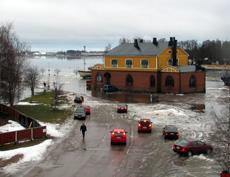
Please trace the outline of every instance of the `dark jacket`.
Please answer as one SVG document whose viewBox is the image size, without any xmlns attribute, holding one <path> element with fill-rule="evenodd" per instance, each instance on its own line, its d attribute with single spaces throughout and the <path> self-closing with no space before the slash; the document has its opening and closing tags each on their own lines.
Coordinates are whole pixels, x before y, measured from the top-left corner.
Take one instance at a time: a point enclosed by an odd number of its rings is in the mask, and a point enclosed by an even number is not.
<svg viewBox="0 0 230 177">
<path fill-rule="evenodd" d="M 82 124 L 80 128 L 80 131 L 84 132 L 88 130 L 87 129 L 86 125 Z"/>
</svg>

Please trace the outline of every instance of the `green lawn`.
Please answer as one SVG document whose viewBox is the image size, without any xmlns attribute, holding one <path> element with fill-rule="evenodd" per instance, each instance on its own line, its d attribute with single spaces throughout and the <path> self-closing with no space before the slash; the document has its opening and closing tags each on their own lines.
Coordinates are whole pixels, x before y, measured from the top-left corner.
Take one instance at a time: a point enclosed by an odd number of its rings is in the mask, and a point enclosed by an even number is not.
<svg viewBox="0 0 230 177">
<path fill-rule="evenodd" d="M 66 120 L 72 113 L 72 111 L 70 110 L 61 110 L 55 109 L 51 106 L 53 102 L 53 93 L 51 92 L 48 92 L 44 93 L 39 93 L 39 94 L 29 98 L 28 98 L 22 101 L 41 103 L 40 105 L 18 105 L 14 106 L 17 110 L 32 118 L 34 118 L 41 121 L 46 122 L 56 123 L 60 123 Z M 67 101 L 63 96 L 61 99 L 62 104 L 63 103 L 67 103 Z"/>
<path fill-rule="evenodd" d="M 32 97 L 27 98 L 21 101 L 33 102 L 44 103 L 42 104 L 52 105 L 54 101 L 53 96 L 54 98 L 54 92 L 43 92 L 39 93 L 36 95 Z M 65 102 L 64 96 L 61 100 L 63 102 Z"/>
</svg>

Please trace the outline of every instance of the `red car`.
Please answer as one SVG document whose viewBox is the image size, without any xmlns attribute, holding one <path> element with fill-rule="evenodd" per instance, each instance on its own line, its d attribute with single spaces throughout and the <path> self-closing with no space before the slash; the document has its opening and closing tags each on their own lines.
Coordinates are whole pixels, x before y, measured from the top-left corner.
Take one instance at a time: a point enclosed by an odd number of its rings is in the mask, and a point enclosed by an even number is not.
<svg viewBox="0 0 230 177">
<path fill-rule="evenodd" d="M 116 128 L 112 130 L 111 133 L 111 144 L 118 143 L 126 144 L 127 140 L 127 133 L 124 129 L 120 129 Z"/>
<path fill-rule="evenodd" d="M 179 154 L 183 154 L 186 155 L 191 156 L 195 154 L 199 154 L 206 153 L 208 154 L 212 152 L 213 150 L 212 146 L 205 143 L 206 142 L 198 141 L 192 141 L 182 140 L 178 140 L 173 146 L 173 151 L 179 153 Z"/>
<path fill-rule="evenodd" d="M 221 172 L 220 177 L 230 177 L 230 173 L 226 170 L 225 170 Z"/>
<path fill-rule="evenodd" d="M 152 121 L 151 123 L 150 119 L 140 119 L 138 122 L 138 130 L 139 134 L 141 132 L 151 132 L 152 130 Z"/>
<path fill-rule="evenodd" d="M 128 105 L 118 105 L 117 108 L 117 113 L 127 113 L 128 109 Z"/>
<path fill-rule="evenodd" d="M 91 107 L 89 106 L 83 106 L 84 108 L 84 112 L 85 110 L 86 115 L 90 115 L 91 113 Z"/>
</svg>

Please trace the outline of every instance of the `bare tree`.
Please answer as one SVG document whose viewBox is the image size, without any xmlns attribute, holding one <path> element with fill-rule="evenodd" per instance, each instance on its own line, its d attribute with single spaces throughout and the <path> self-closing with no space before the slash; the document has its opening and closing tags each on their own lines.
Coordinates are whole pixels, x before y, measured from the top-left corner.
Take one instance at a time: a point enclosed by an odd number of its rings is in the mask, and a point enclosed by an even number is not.
<svg viewBox="0 0 230 177">
<path fill-rule="evenodd" d="M 38 86 L 40 79 L 40 75 L 39 71 L 37 67 L 30 67 L 26 70 L 25 75 L 25 82 L 28 87 L 30 87 L 31 91 L 31 95 L 34 96 L 34 89 Z"/>
<path fill-rule="evenodd" d="M 25 52 L 26 46 L 24 43 L 20 42 L 13 31 L 12 24 L 7 24 L 9 25 L 0 25 L 0 86 L 1 90 L 0 91 L 0 98 L 7 102 L 8 102 L 12 107 L 14 103 L 16 98 L 19 98 L 22 92 L 22 79 L 25 61 Z"/>
<path fill-rule="evenodd" d="M 78 73 L 78 70 L 76 69 L 74 69 L 73 73 L 74 71 L 74 75 L 75 73 L 77 77 Z"/>
<path fill-rule="evenodd" d="M 111 44 L 109 42 L 105 47 L 105 52 L 107 52 L 111 50 Z"/>
<path fill-rule="evenodd" d="M 55 83 L 54 81 L 53 85 L 54 89 L 54 98 L 53 99 L 54 101 L 53 106 L 54 104 L 54 108 L 55 110 L 60 101 L 60 95 L 64 94 L 63 93 L 63 88 L 64 84 Z"/>
<path fill-rule="evenodd" d="M 119 39 L 119 44 L 121 44 L 130 43 L 131 41 L 127 38 L 124 37 Z"/>
<path fill-rule="evenodd" d="M 40 71 L 42 73 L 42 77 L 44 75 L 45 71 L 45 69 L 43 68 L 41 68 Z"/>
</svg>

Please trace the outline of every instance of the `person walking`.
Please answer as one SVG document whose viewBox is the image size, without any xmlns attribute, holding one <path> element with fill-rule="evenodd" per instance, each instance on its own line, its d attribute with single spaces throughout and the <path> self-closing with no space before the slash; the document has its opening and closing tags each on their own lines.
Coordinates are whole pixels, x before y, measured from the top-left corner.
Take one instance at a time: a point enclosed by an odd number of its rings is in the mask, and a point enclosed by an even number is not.
<svg viewBox="0 0 230 177">
<path fill-rule="evenodd" d="M 87 130 L 87 128 L 85 124 L 83 122 L 80 128 L 81 133 L 82 131 L 83 141 L 85 137 L 85 133 Z"/>
</svg>

